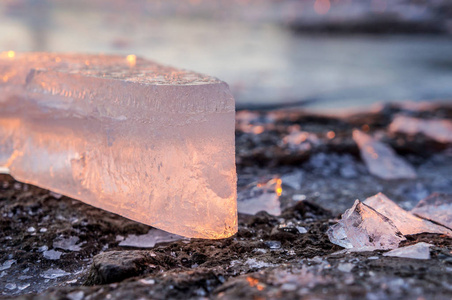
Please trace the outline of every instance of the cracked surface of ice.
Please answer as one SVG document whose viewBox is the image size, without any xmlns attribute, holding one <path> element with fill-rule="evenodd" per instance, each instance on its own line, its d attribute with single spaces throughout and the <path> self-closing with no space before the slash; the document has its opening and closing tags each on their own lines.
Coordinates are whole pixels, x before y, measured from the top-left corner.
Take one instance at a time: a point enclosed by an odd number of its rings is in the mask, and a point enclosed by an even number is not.
<svg viewBox="0 0 452 300">
<path fill-rule="evenodd" d="M 416 178 L 416 173 L 413 167 L 407 162 L 397 155 L 391 147 L 378 141 L 372 137 L 358 130 L 353 130 L 353 138 L 359 147 L 361 156 L 367 167 L 370 173 L 380 178 L 388 180 L 397 179 L 405 179 Z"/>
<path fill-rule="evenodd" d="M 445 194 L 435 193 L 422 200 L 416 205 L 411 212 L 423 218 L 430 220 L 447 227 L 452 230 L 452 194 Z"/>
<path fill-rule="evenodd" d="M 399 229 L 402 234 L 406 235 L 422 233 L 424 232 L 446 234 L 452 237 L 452 231 L 444 227 L 422 219 L 403 209 L 383 194 L 379 193 L 366 199 L 363 203 L 374 209 L 391 220 L 395 226 Z"/>
<path fill-rule="evenodd" d="M 430 259 L 430 249 L 433 245 L 423 242 L 421 242 L 414 245 L 403 247 L 389 251 L 389 252 L 382 254 L 385 256 L 400 257 L 404 258 L 423 259 Z"/>
<path fill-rule="evenodd" d="M 444 119 L 438 119 L 428 120 L 410 117 L 400 115 L 395 117 L 389 127 L 389 131 L 393 132 L 397 132 L 404 133 L 410 135 L 415 135 L 421 133 L 430 138 L 439 142 L 444 143 L 452 143 L 452 121 Z"/>
<path fill-rule="evenodd" d="M 341 220 L 336 224 L 330 227 L 328 231 L 328 235 L 331 242 L 345 248 L 361 251 L 370 251 L 380 249 L 393 249 L 398 247 L 399 243 L 405 239 L 402 234 L 391 221 L 386 217 L 370 207 L 357 200 L 356 200 L 353 206 L 344 213 Z"/>
<path fill-rule="evenodd" d="M 146 224 L 188 237 L 209 238 L 222 238 L 230 236 L 237 231 L 236 186 L 234 125 L 235 103 L 227 85 L 214 78 L 157 64 L 138 58 L 131 61 L 122 56 L 54 54 L 39 53 L 17 54 L 12 58 L 0 52 L 0 168 L 5 169 L 17 180 L 43 187 Z"/>
</svg>

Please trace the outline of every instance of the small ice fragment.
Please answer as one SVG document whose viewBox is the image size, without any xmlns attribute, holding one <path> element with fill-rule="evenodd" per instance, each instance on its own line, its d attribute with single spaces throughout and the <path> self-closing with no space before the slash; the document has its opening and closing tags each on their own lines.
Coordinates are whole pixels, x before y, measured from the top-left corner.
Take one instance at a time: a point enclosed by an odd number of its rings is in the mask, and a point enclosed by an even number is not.
<svg viewBox="0 0 452 300">
<path fill-rule="evenodd" d="M 48 250 L 48 246 L 44 245 L 38 248 L 38 252 L 44 252 Z"/>
<path fill-rule="evenodd" d="M 43 255 L 46 259 L 53 260 L 57 260 L 61 258 L 62 252 L 53 250 L 48 250 L 50 251 L 44 251 Z"/>
<path fill-rule="evenodd" d="M 301 185 L 303 178 L 303 172 L 301 171 L 297 171 L 289 174 L 287 174 L 281 177 L 282 183 L 282 184 L 290 187 L 296 190 L 297 190 L 301 189 Z"/>
<path fill-rule="evenodd" d="M 409 179 L 416 178 L 416 173 L 413 167 L 399 156 L 397 156 L 393 149 L 368 135 L 358 130 L 353 130 L 353 138 L 359 147 L 361 156 L 367 167 L 370 173 L 380 178 L 388 180 L 397 179 Z"/>
<path fill-rule="evenodd" d="M 27 232 L 32 233 L 36 231 L 37 230 L 33 227 L 29 227 L 27 230 Z"/>
<path fill-rule="evenodd" d="M 447 227 L 452 230 L 452 194 L 447 194 L 434 193 L 426 198 L 420 201 L 411 211 L 412 213 L 417 215 L 422 218 L 430 220 Z"/>
<path fill-rule="evenodd" d="M 410 135 L 415 135 L 421 133 L 428 137 L 441 143 L 452 143 L 452 121 L 444 119 L 437 119 L 427 120 L 399 115 L 397 115 L 389 126 L 389 132 L 395 132 L 404 133 Z"/>
<path fill-rule="evenodd" d="M 144 279 L 140 279 L 139 282 L 146 285 L 151 285 L 155 284 L 155 280 L 151 278 L 142 278 Z"/>
<path fill-rule="evenodd" d="M 77 244 L 80 238 L 72 236 L 68 238 L 57 237 L 53 242 L 53 247 L 56 249 L 60 249 L 72 251 L 80 251 L 81 249 L 80 244 Z"/>
<path fill-rule="evenodd" d="M 393 249 L 398 247 L 399 243 L 405 239 L 402 234 L 388 218 L 358 200 L 356 200 L 353 206 L 344 213 L 341 220 L 336 224 L 330 227 L 328 231 L 328 235 L 331 242 L 345 248 L 366 251 L 372 251 L 378 249 Z"/>
<path fill-rule="evenodd" d="M 124 240 L 119 243 L 119 246 L 131 247 L 144 248 L 153 248 L 156 244 L 161 243 L 172 242 L 184 239 L 184 237 L 157 229 L 151 229 L 147 234 L 141 235 L 135 235 L 131 234 Z"/>
<path fill-rule="evenodd" d="M 39 232 L 42 233 L 43 233 L 47 232 L 47 228 L 40 228 Z"/>
<path fill-rule="evenodd" d="M 119 242 L 124 240 L 124 236 L 121 235 L 117 235 L 115 239 L 116 242 Z"/>
<path fill-rule="evenodd" d="M 2 271 L 0 274 L 0 278 L 1 278 L 7 275 L 7 272 L 6 271 Z"/>
<path fill-rule="evenodd" d="M 264 243 L 271 249 L 277 249 L 281 248 L 281 242 L 277 241 L 268 241 Z"/>
<path fill-rule="evenodd" d="M 308 232 L 306 228 L 301 226 L 296 226 L 297 229 L 299 233 L 303 234 Z"/>
<path fill-rule="evenodd" d="M 442 226 L 437 225 L 429 221 L 421 219 L 409 212 L 404 210 L 382 193 L 379 193 L 367 199 L 363 202 L 391 220 L 394 224 L 404 235 L 408 235 L 422 233 L 424 232 L 446 234 L 452 237 L 452 231 Z"/>
<path fill-rule="evenodd" d="M 66 295 L 69 300 L 82 300 L 84 297 L 84 292 L 82 291 L 77 291 L 70 293 Z"/>
<path fill-rule="evenodd" d="M 260 269 L 262 268 L 274 266 L 274 264 L 269 263 L 257 260 L 258 259 L 252 258 L 248 258 L 245 262 L 250 268 L 255 269 Z"/>
<path fill-rule="evenodd" d="M 49 269 L 45 271 L 41 274 L 41 277 L 48 279 L 55 279 L 61 277 L 70 275 L 71 273 L 66 272 L 63 270 L 56 268 L 58 269 Z"/>
<path fill-rule="evenodd" d="M 19 284 L 18 287 L 19 290 L 23 290 L 29 287 L 30 285 L 30 283 L 26 283 L 22 284 Z"/>
<path fill-rule="evenodd" d="M 302 194 L 295 194 L 292 196 L 292 200 L 295 201 L 302 201 L 306 200 L 307 196 L 306 198 L 306 195 Z"/>
<path fill-rule="evenodd" d="M 63 195 L 55 192 L 50 192 L 49 194 L 56 199 L 61 199 Z"/>
<path fill-rule="evenodd" d="M 370 260 L 377 260 L 380 258 L 377 256 L 371 256 L 366 259 Z"/>
<path fill-rule="evenodd" d="M 342 272 L 347 272 L 345 273 L 351 272 L 351 271 L 355 266 L 355 264 L 351 263 L 340 263 L 337 268 Z"/>
<path fill-rule="evenodd" d="M 289 128 L 290 133 L 283 138 L 283 143 L 287 145 L 290 149 L 306 151 L 311 149 L 311 145 L 315 145 L 319 143 L 318 137 L 314 134 L 309 132 L 303 131 L 302 132 L 298 126 L 293 126 Z"/>
<path fill-rule="evenodd" d="M 16 284 L 14 283 L 7 283 L 5 286 L 5 288 L 9 290 L 13 290 L 16 289 Z"/>
<path fill-rule="evenodd" d="M 2 271 L 8 269 L 12 266 L 12 264 L 16 263 L 16 260 L 12 259 L 8 260 L 7 260 L 1 265 L 0 266 L 0 271 Z"/>
<path fill-rule="evenodd" d="M 382 254 L 385 256 L 399 257 L 417 259 L 430 259 L 430 249 L 433 245 L 427 243 L 421 242 L 414 245 L 403 247 L 389 251 L 389 252 Z"/>
<path fill-rule="evenodd" d="M 282 192 L 282 180 L 278 178 L 274 178 L 265 183 L 260 183 L 254 184 L 249 188 L 243 191 L 238 194 L 238 210 L 240 213 L 251 214 L 255 214 L 260 211 L 265 211 L 273 215 L 277 216 L 281 214 L 281 210 L 279 198 Z"/>
</svg>

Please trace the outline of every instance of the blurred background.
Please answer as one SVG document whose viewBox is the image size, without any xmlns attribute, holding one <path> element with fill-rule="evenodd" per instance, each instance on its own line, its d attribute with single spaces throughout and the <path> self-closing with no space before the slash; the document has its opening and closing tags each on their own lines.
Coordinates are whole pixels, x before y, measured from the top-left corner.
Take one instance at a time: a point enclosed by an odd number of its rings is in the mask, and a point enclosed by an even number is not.
<svg viewBox="0 0 452 300">
<path fill-rule="evenodd" d="M 448 0 L 78 0 L 71 1 L 53 0 L 2 0 L 0 4 L 0 51 L 54 51 L 96 53 L 134 54 L 166 64 L 215 76 L 229 83 L 237 101 L 238 108 L 275 108 L 290 105 L 302 105 L 315 109 L 325 110 L 346 109 L 367 106 L 375 102 L 401 100 L 452 100 L 452 1 Z"/>
</svg>

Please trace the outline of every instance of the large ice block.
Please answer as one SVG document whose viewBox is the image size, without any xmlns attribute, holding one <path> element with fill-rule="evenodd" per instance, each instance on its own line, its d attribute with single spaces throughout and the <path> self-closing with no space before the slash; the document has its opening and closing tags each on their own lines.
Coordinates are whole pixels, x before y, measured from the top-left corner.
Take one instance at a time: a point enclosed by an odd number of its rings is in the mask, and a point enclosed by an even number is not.
<svg viewBox="0 0 452 300">
<path fill-rule="evenodd" d="M 74 198 L 132 219 L 182 236 L 204 238 L 223 238 L 233 235 L 237 229 L 236 186 L 234 131 L 235 102 L 226 83 L 211 77 L 159 65 L 136 57 L 32 53 L 18 54 L 0 52 L 0 167 L 6 167 L 17 180 L 37 185 Z"/>
</svg>

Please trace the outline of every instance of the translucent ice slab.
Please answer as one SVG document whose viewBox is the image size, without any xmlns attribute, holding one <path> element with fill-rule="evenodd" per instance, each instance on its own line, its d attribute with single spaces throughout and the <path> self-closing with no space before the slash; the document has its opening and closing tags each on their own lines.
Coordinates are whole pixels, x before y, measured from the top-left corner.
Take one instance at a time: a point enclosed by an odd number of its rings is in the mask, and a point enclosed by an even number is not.
<svg viewBox="0 0 452 300">
<path fill-rule="evenodd" d="M 433 193 L 433 194 L 426 198 L 420 201 L 416 206 L 411 212 L 423 218 L 430 220 L 447 227 L 452 230 L 452 195 L 450 194 Z"/>
<path fill-rule="evenodd" d="M 18 180 L 40 186 L 149 225 L 187 237 L 220 238 L 231 236 L 237 229 L 235 152 L 234 147 L 234 100 L 226 84 L 214 78 L 159 65 L 136 57 L 32 53 L 12 55 L 8 53 L 0 53 L 0 167 L 7 168 L 12 176 Z"/>
</svg>

